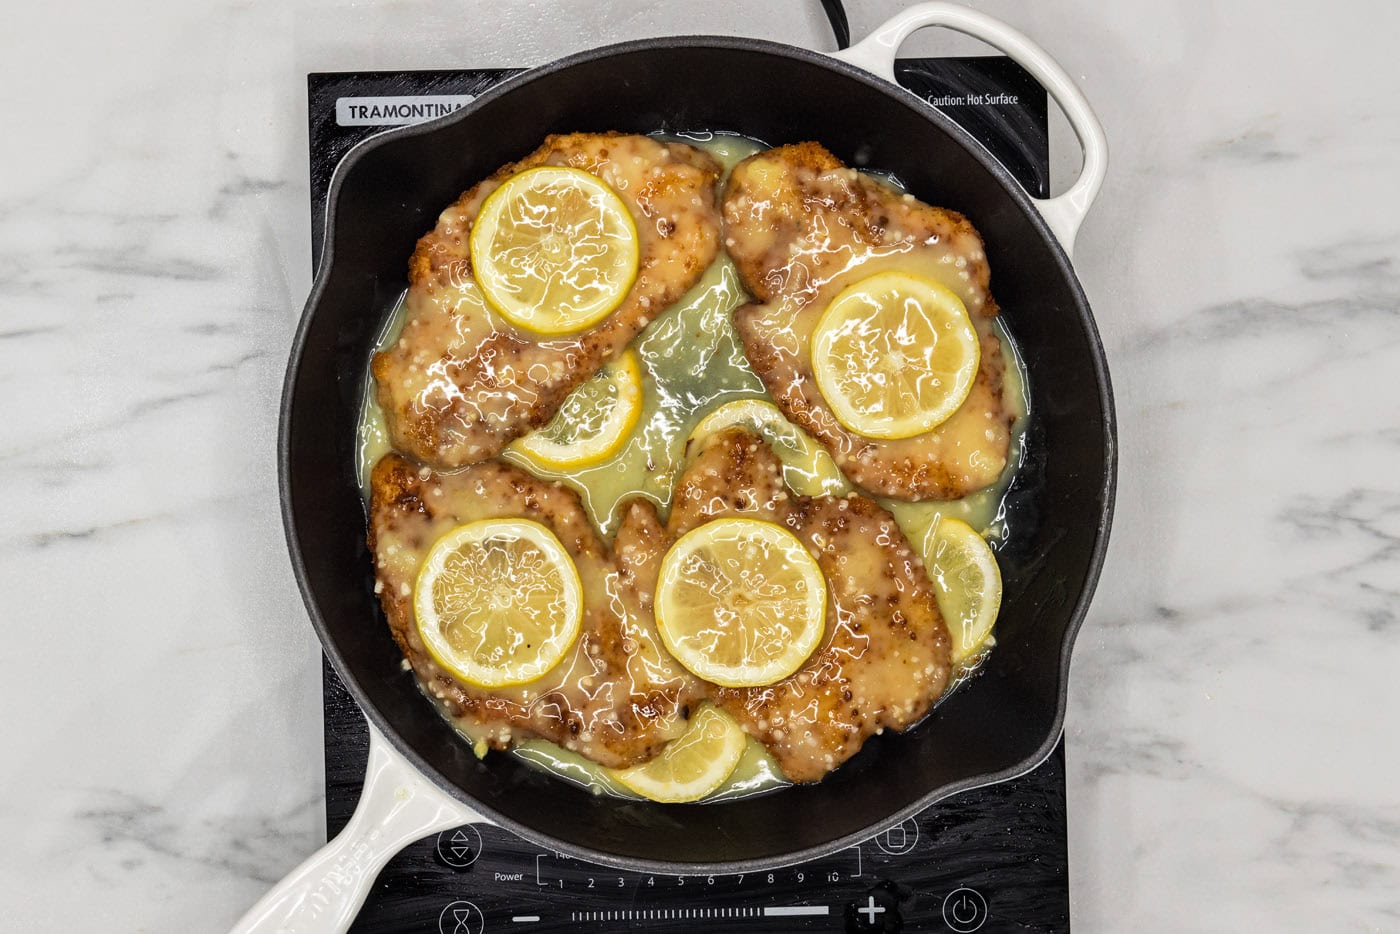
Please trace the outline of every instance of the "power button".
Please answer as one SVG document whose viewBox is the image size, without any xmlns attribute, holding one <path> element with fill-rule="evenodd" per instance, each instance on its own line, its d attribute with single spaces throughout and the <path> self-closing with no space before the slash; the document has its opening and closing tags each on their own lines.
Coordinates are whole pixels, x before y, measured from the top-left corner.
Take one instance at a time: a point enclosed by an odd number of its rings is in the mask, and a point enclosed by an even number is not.
<svg viewBox="0 0 1400 934">
<path fill-rule="evenodd" d="M 985 899 L 974 889 L 961 887 L 948 894 L 944 899 L 942 910 L 944 922 L 950 929 L 958 934 L 969 934 L 981 928 L 988 918 L 988 908 Z"/>
</svg>

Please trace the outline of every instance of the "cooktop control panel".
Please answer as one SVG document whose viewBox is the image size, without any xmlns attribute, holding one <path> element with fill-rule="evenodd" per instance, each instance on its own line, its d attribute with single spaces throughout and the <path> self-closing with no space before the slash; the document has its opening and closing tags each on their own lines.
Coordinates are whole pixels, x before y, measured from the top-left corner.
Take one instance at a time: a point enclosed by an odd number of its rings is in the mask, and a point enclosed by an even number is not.
<svg viewBox="0 0 1400 934">
<path fill-rule="evenodd" d="M 480 934 L 484 932 L 741 932 L 1063 932 L 1069 930 L 1063 742 L 1042 766 L 1010 782 L 962 793 L 865 842 L 816 861 L 754 874 L 677 876 L 621 871 L 546 851 L 494 825 L 469 825 L 448 830 L 409 846 L 386 866 L 352 929 L 356 934 Z M 328 666 L 326 672 L 328 824 L 337 833 L 354 809 L 368 751 L 362 716 Z"/>
<path fill-rule="evenodd" d="M 398 856 L 379 883 L 353 930 L 360 932 L 435 931 L 450 934 L 509 931 L 607 932 L 628 930 L 661 932 L 732 931 L 778 932 L 1009 931 L 1059 932 L 1069 929 L 1064 842 L 1063 755 L 1059 749 L 1040 769 L 1007 785 L 963 794 L 866 842 L 817 861 L 770 871 L 733 875 L 672 876 L 620 871 L 544 851 L 493 826 L 463 826 L 419 842 Z"/>
</svg>

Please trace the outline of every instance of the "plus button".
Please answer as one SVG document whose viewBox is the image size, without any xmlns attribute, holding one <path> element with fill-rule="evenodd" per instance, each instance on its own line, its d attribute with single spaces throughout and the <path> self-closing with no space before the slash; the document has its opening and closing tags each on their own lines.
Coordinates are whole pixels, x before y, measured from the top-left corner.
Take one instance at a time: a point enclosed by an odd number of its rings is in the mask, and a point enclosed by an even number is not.
<svg viewBox="0 0 1400 934">
<path fill-rule="evenodd" d="M 865 915 L 867 919 L 867 923 L 873 927 L 876 922 L 876 916 L 886 911 L 885 907 L 876 904 L 876 901 L 873 896 L 868 896 L 867 904 L 865 907 L 857 909 L 857 913 Z"/>
</svg>

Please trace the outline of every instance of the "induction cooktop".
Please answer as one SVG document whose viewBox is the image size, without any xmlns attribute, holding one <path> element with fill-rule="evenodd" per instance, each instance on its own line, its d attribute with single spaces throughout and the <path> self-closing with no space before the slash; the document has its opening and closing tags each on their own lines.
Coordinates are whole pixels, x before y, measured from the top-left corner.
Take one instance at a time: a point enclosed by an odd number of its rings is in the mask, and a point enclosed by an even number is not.
<svg viewBox="0 0 1400 934">
<path fill-rule="evenodd" d="M 481 934 L 485 932 L 797 932 L 802 931 L 1063 932 L 1069 929 L 1063 740 L 1045 763 L 1015 780 L 949 797 L 883 834 L 823 859 L 767 872 L 712 876 L 669 876 L 621 871 L 561 856 L 494 826 L 464 826 L 422 840 L 397 855 L 380 876 L 351 930 L 363 934 Z M 466 69 L 462 70 L 333 73 L 308 75 L 313 256 L 319 261 L 328 185 L 338 164 L 355 144 L 386 128 L 447 115 L 516 70 Z M 1042 88 L 1019 66 L 1004 57 L 901 59 L 895 70 L 900 83 L 960 123 L 1012 172 L 1033 196 L 1048 196 L 1047 98 Z M 323 667 L 327 827 L 332 836 L 344 826 L 359 799 L 369 736 L 362 714 L 328 663 Z"/>
</svg>

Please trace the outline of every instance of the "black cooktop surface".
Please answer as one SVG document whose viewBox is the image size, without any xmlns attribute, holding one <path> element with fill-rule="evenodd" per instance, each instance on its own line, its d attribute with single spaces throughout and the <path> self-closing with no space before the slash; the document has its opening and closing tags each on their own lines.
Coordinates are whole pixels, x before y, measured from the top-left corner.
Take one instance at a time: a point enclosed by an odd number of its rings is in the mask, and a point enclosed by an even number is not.
<svg viewBox="0 0 1400 934">
<path fill-rule="evenodd" d="M 739 876 L 669 876 L 624 872 L 560 856 L 493 826 L 463 827 L 405 848 L 383 871 L 352 930 L 361 934 L 604 931 L 686 932 L 911 931 L 1063 932 L 1069 929 L 1063 741 L 1044 765 L 1016 780 L 952 797 L 882 835 L 816 862 Z M 442 116 L 513 73 L 510 69 L 316 74 L 308 77 L 313 256 L 320 256 L 326 194 L 334 169 L 353 145 L 387 127 Z M 901 60 L 895 68 L 901 83 L 959 121 L 1035 195 L 1048 195 L 1047 99 L 1043 90 L 1015 63 L 1000 57 Z M 324 671 L 325 749 L 328 829 L 334 835 L 347 821 L 359 796 L 369 737 L 362 715 L 328 663 Z"/>
</svg>

